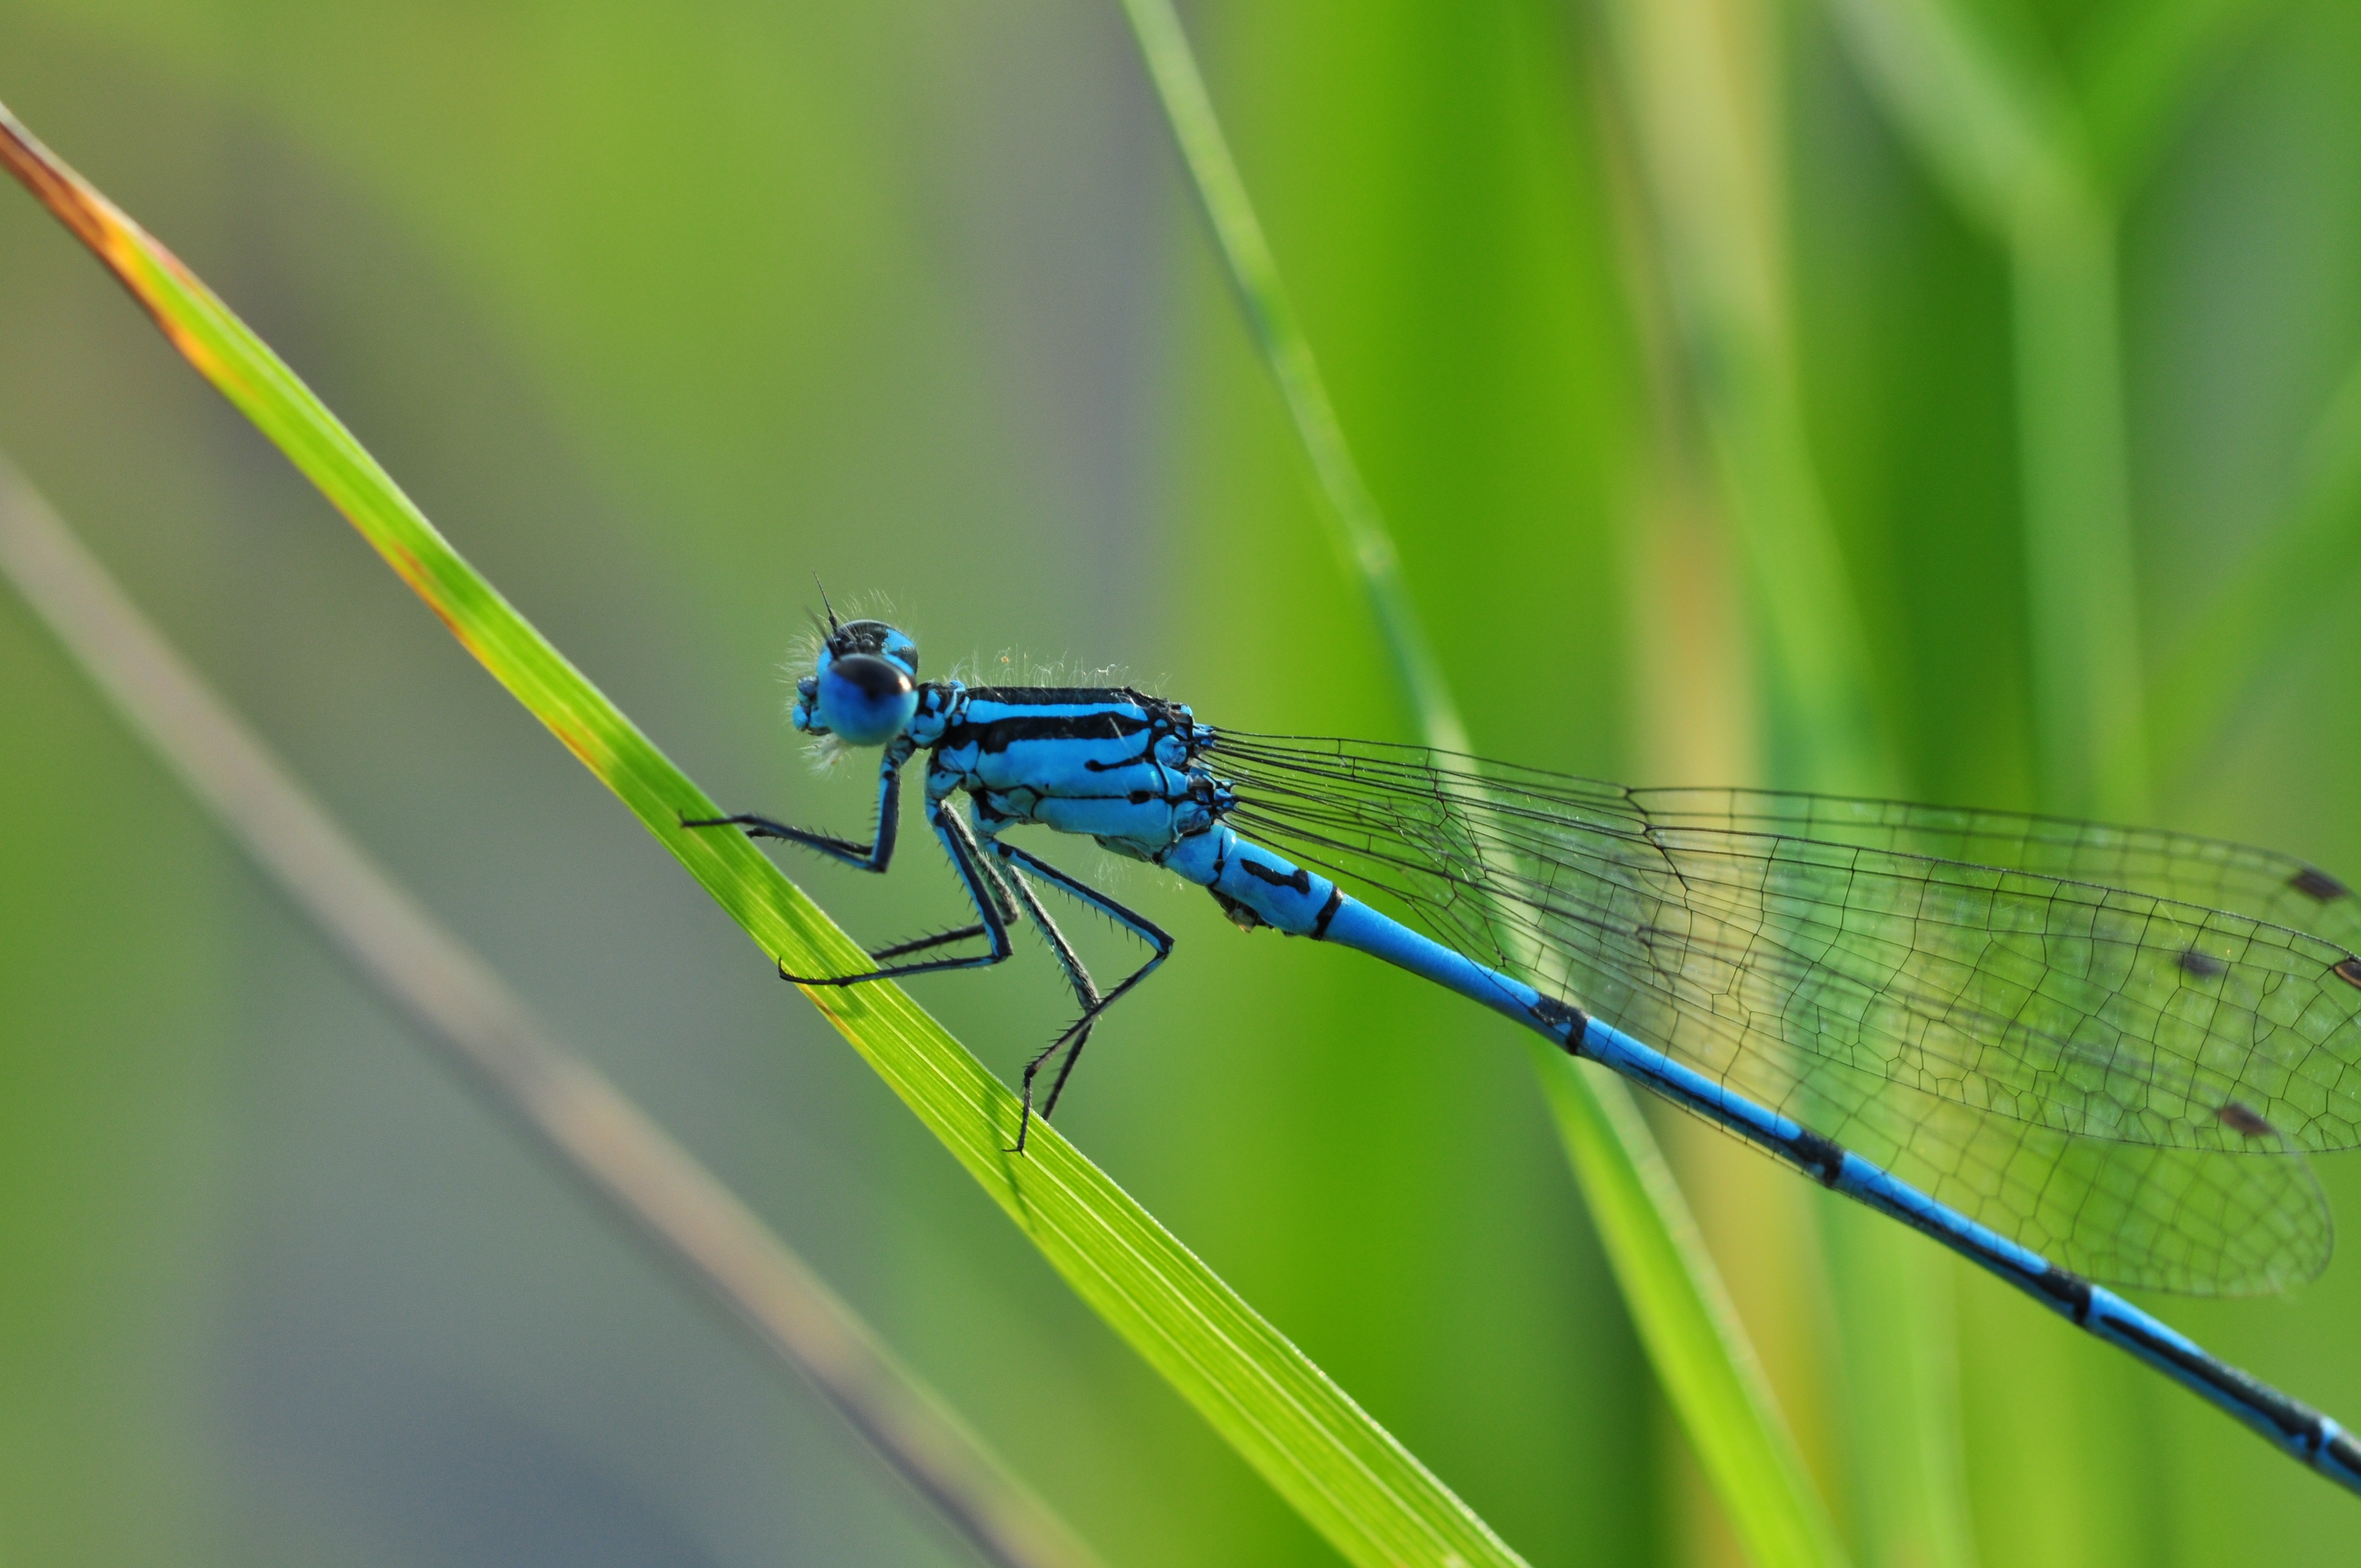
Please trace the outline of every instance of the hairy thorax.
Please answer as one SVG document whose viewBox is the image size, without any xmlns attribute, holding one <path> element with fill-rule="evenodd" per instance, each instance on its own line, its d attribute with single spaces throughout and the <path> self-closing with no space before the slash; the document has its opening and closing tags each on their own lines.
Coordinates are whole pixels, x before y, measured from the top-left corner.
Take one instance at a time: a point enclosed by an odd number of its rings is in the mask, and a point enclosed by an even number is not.
<svg viewBox="0 0 2361 1568">
<path fill-rule="evenodd" d="M 1090 837 L 1112 852 L 1159 861 L 1181 839 L 1213 827 L 1226 803 L 1226 790 L 1199 762 L 1212 741 L 1212 731 L 1195 723 L 1189 707 L 1127 688 L 968 687 L 948 681 L 924 686 L 910 740 L 930 751 L 927 791 L 933 800 L 964 790 L 973 801 L 977 830 L 987 839 L 1025 823 Z"/>
</svg>

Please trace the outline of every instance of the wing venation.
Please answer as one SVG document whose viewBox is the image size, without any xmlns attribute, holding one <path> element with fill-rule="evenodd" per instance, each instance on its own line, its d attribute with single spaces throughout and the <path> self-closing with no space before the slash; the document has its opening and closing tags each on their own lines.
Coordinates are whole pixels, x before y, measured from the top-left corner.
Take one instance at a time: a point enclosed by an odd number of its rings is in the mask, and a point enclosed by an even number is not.
<svg viewBox="0 0 2361 1568">
<path fill-rule="evenodd" d="M 2205 839 L 2024 816 L 1758 791 L 1638 790 L 1395 745 L 1223 734 L 1215 754 L 1240 795 L 1232 821 L 1279 849 L 1359 884 L 1462 951 L 1527 979 L 1879 1161 L 1969 1213 L 2098 1278 L 2190 1291 L 2271 1289 L 2317 1271 L 2328 1255 L 2327 1212 L 2301 1153 L 2361 1145 L 2361 900 L 2303 861 Z"/>
</svg>

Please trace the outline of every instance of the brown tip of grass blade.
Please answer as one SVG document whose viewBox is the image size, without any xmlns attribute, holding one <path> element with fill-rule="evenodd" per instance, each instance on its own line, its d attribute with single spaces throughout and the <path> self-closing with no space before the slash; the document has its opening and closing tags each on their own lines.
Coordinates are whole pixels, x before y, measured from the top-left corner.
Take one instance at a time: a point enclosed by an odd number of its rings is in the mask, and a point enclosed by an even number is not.
<svg viewBox="0 0 2361 1568">
<path fill-rule="evenodd" d="M 0 159 L 34 196 L 103 259 L 115 266 L 107 253 L 114 229 L 127 220 L 60 161 L 4 105 L 0 104 Z"/>
<path fill-rule="evenodd" d="M 200 339 L 173 319 L 158 292 L 147 282 L 147 269 L 155 265 L 170 269 L 184 287 L 202 291 L 203 286 L 171 252 L 137 225 L 60 159 L 0 103 L 0 162 L 55 216 L 92 250 L 181 353 L 209 380 L 218 383 L 228 374 L 228 367 Z"/>
</svg>

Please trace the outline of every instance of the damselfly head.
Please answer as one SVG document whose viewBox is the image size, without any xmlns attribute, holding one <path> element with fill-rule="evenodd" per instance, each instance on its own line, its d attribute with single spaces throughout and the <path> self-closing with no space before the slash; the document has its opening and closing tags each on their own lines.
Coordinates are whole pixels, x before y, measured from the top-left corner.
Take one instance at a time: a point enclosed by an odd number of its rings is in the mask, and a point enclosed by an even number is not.
<svg viewBox="0 0 2361 1568">
<path fill-rule="evenodd" d="M 876 656 L 898 667 L 914 682 L 919 669 L 917 645 L 909 636 L 885 621 L 865 618 L 833 625 L 822 643 L 818 668 L 824 672 L 830 661 L 856 656 Z"/>
<path fill-rule="evenodd" d="M 884 745 L 910 723 L 917 708 L 917 651 L 914 641 L 897 629 L 875 619 L 836 623 L 831 616 L 830 627 L 820 646 L 814 673 L 799 681 L 793 718 L 796 729 L 816 736 L 832 735 L 853 746 Z"/>
</svg>

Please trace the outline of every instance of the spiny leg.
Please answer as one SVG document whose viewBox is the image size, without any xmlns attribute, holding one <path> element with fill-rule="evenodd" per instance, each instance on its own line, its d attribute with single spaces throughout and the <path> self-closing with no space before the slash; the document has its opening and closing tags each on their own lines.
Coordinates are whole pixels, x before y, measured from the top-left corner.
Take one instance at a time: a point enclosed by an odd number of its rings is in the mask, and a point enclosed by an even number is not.
<svg viewBox="0 0 2361 1568">
<path fill-rule="evenodd" d="M 869 951 L 873 959 L 881 961 L 986 934 L 986 927 L 980 923 L 949 930 Z"/>
<path fill-rule="evenodd" d="M 914 753 L 915 744 L 903 736 L 887 746 L 881 763 L 877 820 L 871 843 L 865 846 L 840 836 L 791 827 L 757 814 L 746 813 L 709 818 L 679 818 L 685 829 L 737 826 L 751 839 L 773 838 L 797 843 L 854 868 L 882 873 L 890 866 L 898 835 L 901 770 Z"/>
<path fill-rule="evenodd" d="M 856 975 L 807 977 L 789 973 L 782 961 L 779 969 L 780 978 L 802 985 L 843 986 L 932 972 L 988 967 L 1005 960 L 1012 953 L 1006 915 L 1010 901 L 997 872 L 984 861 L 969 828 L 959 814 L 930 799 L 927 809 L 929 820 L 982 921 L 983 933 L 989 938 L 992 950 L 979 955 L 884 966 Z M 941 945 L 931 938 L 917 945 L 921 948 Z"/>
<path fill-rule="evenodd" d="M 1020 917 L 1020 910 L 1002 873 L 971 839 L 969 846 L 974 865 L 991 887 L 1003 927 L 1014 927 Z M 988 935 L 988 927 L 980 922 L 870 951 L 871 959 L 882 960 L 935 948 L 972 937 Z"/>
<path fill-rule="evenodd" d="M 1020 1152 L 1030 1123 L 1032 1077 L 1049 1058 L 1070 1045 L 1042 1111 L 1043 1119 L 1050 1117 L 1098 1016 L 1158 968 L 1173 950 L 1173 938 L 1159 927 L 1084 883 L 1021 849 L 994 839 L 992 849 L 1005 861 L 1028 869 L 1082 904 L 1105 916 L 1154 948 L 1147 961 L 1109 992 L 1093 999 L 1083 995 L 1083 1014 L 1029 1063 L 1026 1070 L 1026 1111 L 1016 1147 Z M 1083 983 L 1089 981 L 1079 961 L 1034 899 L 1031 912 L 1072 974 L 1081 973 Z"/>
<path fill-rule="evenodd" d="M 1046 1121 L 1074 1059 L 1090 1037 L 1090 1021 L 1104 1000 L 1083 964 L 1019 871 L 1011 863 L 1005 872 L 1023 902 L 1024 908 L 1051 948 L 1083 1011 L 1078 1036 L 1072 1030 L 1064 1031 L 1027 1063 L 1020 1076 L 1023 1105 L 1017 1143 L 1010 1152 L 1022 1153 L 1033 1113 L 1035 1080 L 1044 1062 L 1071 1037 L 1073 1041 L 1053 1087 L 1049 1106 L 1040 1113 Z M 1010 853 L 1006 847 L 994 842 L 991 848 L 1005 858 Z"/>
<path fill-rule="evenodd" d="M 1087 1012 L 1102 1005 L 1103 999 L 1094 981 L 1063 934 L 1021 874 L 1011 866 L 1006 872 L 1017 891 L 1026 913 L 1043 934 L 1082 1008 Z"/>
<path fill-rule="evenodd" d="M 857 869 L 883 873 L 890 866 L 898 838 L 901 771 L 916 750 L 906 736 L 888 746 L 881 762 L 877 821 L 871 843 L 865 846 L 838 836 L 792 827 L 758 814 L 746 813 L 709 818 L 680 818 L 685 830 L 732 826 L 742 829 L 750 839 L 776 839 L 799 844 Z M 968 842 L 965 857 L 945 839 L 944 845 L 978 909 L 974 872 L 989 885 L 1000 916 L 996 927 L 992 919 L 870 951 L 870 959 L 880 962 L 979 936 L 994 938 L 996 949 L 1005 947 L 1005 927 L 1017 920 L 1017 909 L 997 872 Z M 885 969 L 841 980 L 816 980 L 806 982 L 840 984 L 948 968 L 982 967 L 1000 959 L 988 954 L 968 959 Z M 930 821 L 936 807 L 928 806 Z"/>
</svg>

